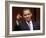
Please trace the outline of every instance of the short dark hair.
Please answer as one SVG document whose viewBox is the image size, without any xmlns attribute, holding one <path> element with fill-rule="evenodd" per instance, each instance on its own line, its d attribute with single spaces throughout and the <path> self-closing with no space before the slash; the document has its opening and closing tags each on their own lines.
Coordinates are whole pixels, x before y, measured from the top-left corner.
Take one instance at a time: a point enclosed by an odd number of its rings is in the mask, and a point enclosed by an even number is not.
<svg viewBox="0 0 46 38">
<path fill-rule="evenodd" d="M 29 10 L 32 14 L 32 12 L 31 8 L 25 8 L 24 7 L 23 12 L 27 10 Z"/>
</svg>

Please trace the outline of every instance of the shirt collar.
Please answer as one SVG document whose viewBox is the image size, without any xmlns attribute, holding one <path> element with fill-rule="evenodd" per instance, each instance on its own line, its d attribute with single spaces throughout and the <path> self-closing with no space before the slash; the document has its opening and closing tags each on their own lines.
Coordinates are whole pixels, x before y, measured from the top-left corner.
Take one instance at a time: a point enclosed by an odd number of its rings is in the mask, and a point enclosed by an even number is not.
<svg viewBox="0 0 46 38">
<path fill-rule="evenodd" d="M 29 23 L 26 21 L 27 25 L 28 24 L 33 22 L 31 20 Z"/>
</svg>

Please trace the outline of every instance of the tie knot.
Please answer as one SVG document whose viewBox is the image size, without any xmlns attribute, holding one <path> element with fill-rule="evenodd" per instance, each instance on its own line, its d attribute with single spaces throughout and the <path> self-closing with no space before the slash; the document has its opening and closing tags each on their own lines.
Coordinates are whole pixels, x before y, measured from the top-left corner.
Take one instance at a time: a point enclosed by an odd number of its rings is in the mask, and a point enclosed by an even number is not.
<svg viewBox="0 0 46 38">
<path fill-rule="evenodd" d="M 29 26 L 31 24 L 31 20 L 30 22 L 26 22 Z"/>
<path fill-rule="evenodd" d="M 27 24 L 32 24 L 30 22 Z"/>
</svg>

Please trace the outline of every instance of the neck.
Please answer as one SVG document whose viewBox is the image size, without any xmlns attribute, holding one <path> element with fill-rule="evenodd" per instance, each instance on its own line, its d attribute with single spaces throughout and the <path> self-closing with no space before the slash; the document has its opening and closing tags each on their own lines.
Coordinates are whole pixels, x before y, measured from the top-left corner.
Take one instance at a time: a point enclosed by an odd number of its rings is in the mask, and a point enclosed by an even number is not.
<svg viewBox="0 0 46 38">
<path fill-rule="evenodd" d="M 28 23 L 33 20 L 28 20 L 30 21 L 27 21 Z"/>
</svg>

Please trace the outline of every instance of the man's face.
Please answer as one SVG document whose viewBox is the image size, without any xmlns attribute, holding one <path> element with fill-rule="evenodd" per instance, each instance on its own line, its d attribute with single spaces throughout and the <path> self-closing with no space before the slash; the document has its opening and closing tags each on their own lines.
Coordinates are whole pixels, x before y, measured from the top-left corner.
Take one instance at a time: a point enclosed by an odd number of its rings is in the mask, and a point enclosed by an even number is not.
<svg viewBox="0 0 46 38">
<path fill-rule="evenodd" d="M 32 12 L 31 14 L 30 10 L 25 10 L 23 13 L 23 17 L 26 21 L 30 21 L 32 16 Z"/>
</svg>

